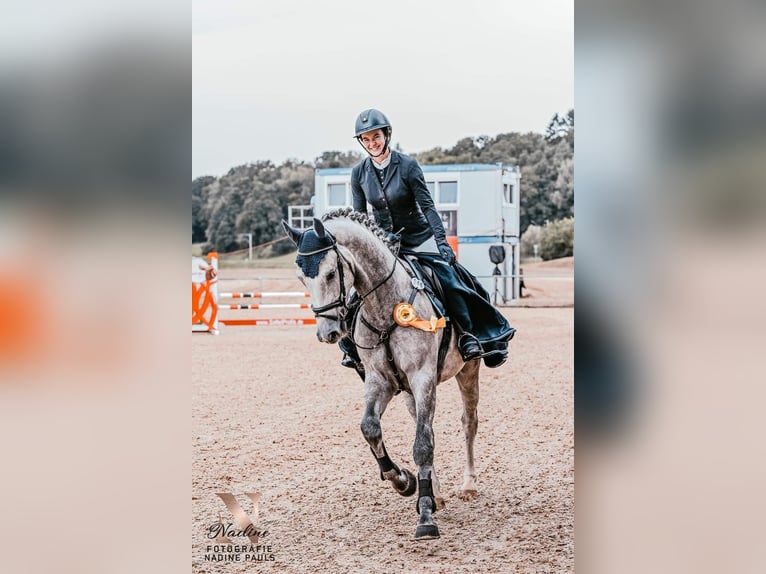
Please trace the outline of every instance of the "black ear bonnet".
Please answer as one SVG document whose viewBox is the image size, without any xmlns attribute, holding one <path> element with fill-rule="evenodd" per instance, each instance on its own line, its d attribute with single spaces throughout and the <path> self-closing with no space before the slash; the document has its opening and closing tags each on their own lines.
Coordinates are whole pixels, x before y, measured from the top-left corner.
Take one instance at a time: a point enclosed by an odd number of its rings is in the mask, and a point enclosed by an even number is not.
<svg viewBox="0 0 766 574">
<path fill-rule="evenodd" d="M 298 245 L 298 255 L 295 261 L 306 277 L 313 278 L 317 276 L 319 266 L 322 260 L 326 255 L 336 244 L 334 237 L 326 229 L 323 236 L 319 237 L 313 229 L 307 229 L 301 236 Z"/>
</svg>

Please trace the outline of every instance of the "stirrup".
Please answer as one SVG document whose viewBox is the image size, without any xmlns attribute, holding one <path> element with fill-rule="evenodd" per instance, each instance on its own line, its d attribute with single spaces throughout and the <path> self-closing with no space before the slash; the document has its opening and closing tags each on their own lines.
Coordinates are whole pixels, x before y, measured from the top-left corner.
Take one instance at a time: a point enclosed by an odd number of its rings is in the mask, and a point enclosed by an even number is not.
<svg viewBox="0 0 766 574">
<path fill-rule="evenodd" d="M 351 357 L 347 354 L 344 354 L 344 355 L 341 361 L 341 365 L 348 368 L 356 368 L 357 364 L 357 362 Z"/>
<path fill-rule="evenodd" d="M 464 361 L 468 361 L 481 358 L 483 350 L 479 341 L 476 337 L 468 333 L 463 333 L 459 339 L 458 346 L 462 357 Z"/>
</svg>

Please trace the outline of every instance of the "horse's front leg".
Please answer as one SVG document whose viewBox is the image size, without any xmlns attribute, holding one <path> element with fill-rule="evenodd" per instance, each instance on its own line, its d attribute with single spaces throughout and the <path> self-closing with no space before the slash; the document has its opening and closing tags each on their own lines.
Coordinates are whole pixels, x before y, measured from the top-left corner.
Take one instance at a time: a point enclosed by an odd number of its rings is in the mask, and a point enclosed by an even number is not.
<svg viewBox="0 0 766 574">
<path fill-rule="evenodd" d="M 396 491 L 403 496 L 411 496 L 416 491 L 417 483 L 414 475 L 406 469 L 401 469 L 389 458 L 384 445 L 380 420 L 387 406 L 394 395 L 391 385 L 376 373 L 368 371 L 365 381 L 365 411 L 361 423 L 361 431 L 368 443 L 380 469 L 381 480 L 389 480 Z"/>
<path fill-rule="evenodd" d="M 441 495 L 440 484 L 438 478 L 438 474 L 435 467 L 435 464 L 432 464 L 432 475 L 431 475 L 433 495 L 436 503 L 436 510 L 442 510 L 446 507 L 446 503 Z M 417 424 L 417 411 L 414 398 L 411 393 L 402 393 L 407 408 L 414 422 Z"/>
<path fill-rule="evenodd" d="M 439 538 L 439 530 L 432 516 L 437 507 L 433 487 L 433 464 L 434 438 L 432 425 L 435 411 L 436 393 L 436 381 L 435 372 L 428 376 L 424 373 L 417 377 L 412 377 L 410 382 L 416 409 L 416 435 L 413 450 L 413 459 L 418 468 L 418 481 L 419 493 L 416 507 L 419 515 L 414 540 L 423 540 Z"/>
</svg>

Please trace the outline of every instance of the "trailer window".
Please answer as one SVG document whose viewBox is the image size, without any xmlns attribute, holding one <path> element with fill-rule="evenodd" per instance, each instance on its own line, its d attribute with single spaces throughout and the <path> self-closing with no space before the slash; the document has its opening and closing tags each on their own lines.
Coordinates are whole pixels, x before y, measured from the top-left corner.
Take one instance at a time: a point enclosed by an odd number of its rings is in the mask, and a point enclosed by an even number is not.
<svg viewBox="0 0 766 574">
<path fill-rule="evenodd" d="M 336 183 L 334 184 L 328 184 L 327 188 L 328 198 L 327 205 L 335 207 L 338 206 L 347 206 L 346 189 L 346 183 Z"/>
<path fill-rule="evenodd" d="M 443 204 L 457 204 L 457 181 L 443 181 L 439 183 L 438 203 Z"/>
<path fill-rule="evenodd" d="M 504 200 L 505 204 L 513 204 L 513 185 L 508 183 L 503 184 Z"/>
</svg>

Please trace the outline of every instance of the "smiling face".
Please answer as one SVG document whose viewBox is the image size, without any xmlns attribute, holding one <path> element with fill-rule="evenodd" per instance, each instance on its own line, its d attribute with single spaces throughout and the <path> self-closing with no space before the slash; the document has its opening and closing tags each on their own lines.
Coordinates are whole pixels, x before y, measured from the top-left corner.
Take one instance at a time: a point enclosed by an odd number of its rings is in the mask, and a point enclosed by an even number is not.
<svg viewBox="0 0 766 574">
<path fill-rule="evenodd" d="M 382 128 L 360 134 L 359 139 L 366 151 L 379 162 L 385 160 L 390 154 L 390 148 L 386 148 L 386 153 L 381 155 L 386 143 L 386 137 Z"/>
</svg>

